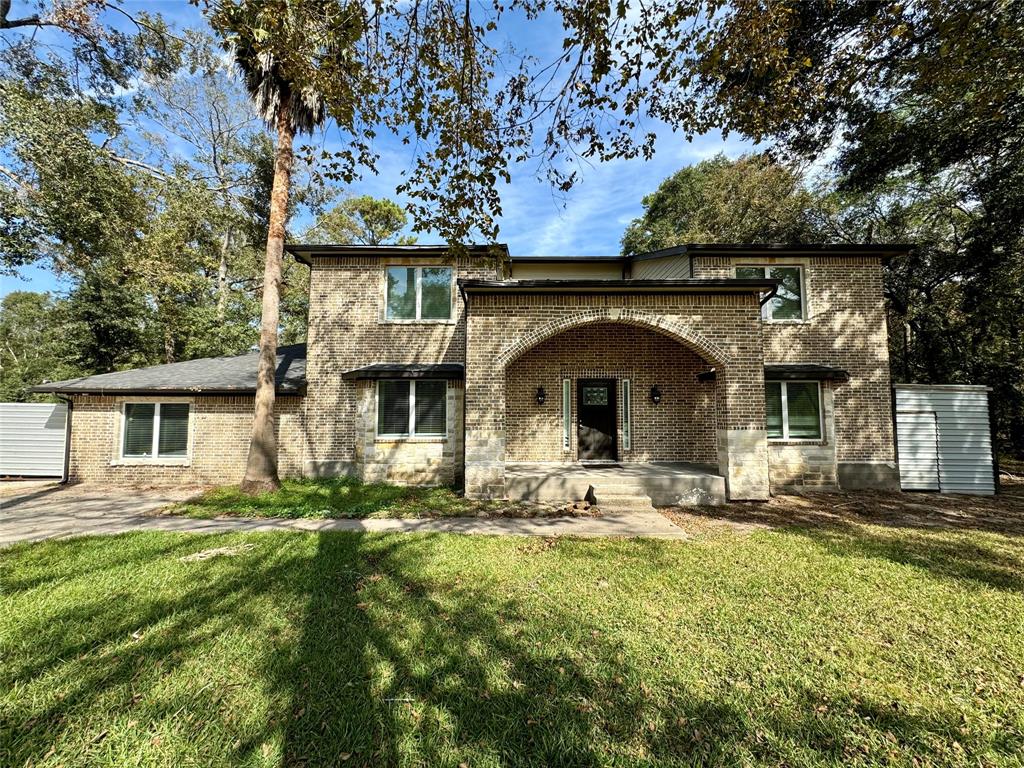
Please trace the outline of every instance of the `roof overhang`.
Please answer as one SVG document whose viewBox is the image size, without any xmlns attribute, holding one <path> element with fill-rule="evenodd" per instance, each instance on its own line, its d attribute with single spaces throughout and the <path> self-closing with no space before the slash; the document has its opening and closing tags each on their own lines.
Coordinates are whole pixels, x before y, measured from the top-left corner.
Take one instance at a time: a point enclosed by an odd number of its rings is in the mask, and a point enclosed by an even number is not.
<svg viewBox="0 0 1024 768">
<path fill-rule="evenodd" d="M 764 366 L 764 375 L 766 380 L 801 380 L 845 382 L 849 380 L 849 373 L 843 369 L 823 365 L 794 363 L 795 364 L 772 364 Z M 715 369 L 698 373 L 697 380 L 703 382 L 710 382 L 717 380 L 717 373 Z"/>
<path fill-rule="evenodd" d="M 67 396 L 81 395 L 106 396 L 244 396 L 255 395 L 256 389 L 252 387 L 244 388 L 184 388 L 180 387 L 168 388 L 123 388 L 67 385 L 60 383 L 35 385 L 29 391 L 39 393 L 49 393 Z M 299 385 L 278 386 L 275 391 L 278 396 L 303 396 L 307 386 L 303 383 Z"/>
<path fill-rule="evenodd" d="M 458 284 L 463 295 L 512 294 L 571 295 L 598 294 L 638 295 L 655 294 L 752 294 L 774 293 L 780 282 L 774 279 L 719 279 L 640 280 L 636 279 L 612 280 L 581 279 L 577 280 L 527 280 L 513 281 L 459 280 Z"/>
<path fill-rule="evenodd" d="M 377 363 L 346 371 L 342 374 L 342 378 L 346 380 L 412 379 L 430 379 L 461 380 L 465 378 L 465 370 L 463 364 L 453 363 L 436 363 L 432 364 L 412 363 Z"/>
<path fill-rule="evenodd" d="M 287 244 L 284 249 L 300 262 L 310 265 L 318 258 L 337 256 L 380 258 L 442 258 L 461 252 L 474 256 L 496 256 L 503 259 L 508 259 L 508 247 L 504 244 L 450 246 L 446 244 L 420 245 L 352 245 L 330 244 Z"/>
</svg>

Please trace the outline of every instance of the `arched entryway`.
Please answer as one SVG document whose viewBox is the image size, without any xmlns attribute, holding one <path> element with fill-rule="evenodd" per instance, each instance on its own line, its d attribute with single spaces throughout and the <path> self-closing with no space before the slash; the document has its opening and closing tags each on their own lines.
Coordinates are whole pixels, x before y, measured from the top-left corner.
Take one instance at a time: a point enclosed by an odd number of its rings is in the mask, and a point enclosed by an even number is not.
<svg viewBox="0 0 1024 768">
<path fill-rule="evenodd" d="M 602 321 L 575 326 L 547 338 L 522 353 L 505 368 L 506 462 L 571 462 L 575 461 L 682 462 L 717 467 L 717 382 L 706 375 L 716 365 L 665 332 L 640 325 Z"/>
</svg>

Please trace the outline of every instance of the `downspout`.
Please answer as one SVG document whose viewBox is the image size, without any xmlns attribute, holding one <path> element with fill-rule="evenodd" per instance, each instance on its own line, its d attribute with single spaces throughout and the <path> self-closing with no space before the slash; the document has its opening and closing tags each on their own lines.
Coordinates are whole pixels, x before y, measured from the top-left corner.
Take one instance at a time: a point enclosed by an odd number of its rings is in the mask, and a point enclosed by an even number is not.
<svg viewBox="0 0 1024 768">
<path fill-rule="evenodd" d="M 64 397 L 60 395 L 54 395 L 60 400 L 66 403 L 67 407 L 67 412 L 65 430 L 65 441 L 64 464 L 63 475 L 61 480 L 61 484 L 68 484 L 69 480 L 70 460 L 70 453 L 72 430 L 73 401 L 69 398 Z"/>
<path fill-rule="evenodd" d="M 770 300 L 777 295 L 778 287 L 777 283 L 759 302 L 759 306 L 762 307 Z"/>
</svg>

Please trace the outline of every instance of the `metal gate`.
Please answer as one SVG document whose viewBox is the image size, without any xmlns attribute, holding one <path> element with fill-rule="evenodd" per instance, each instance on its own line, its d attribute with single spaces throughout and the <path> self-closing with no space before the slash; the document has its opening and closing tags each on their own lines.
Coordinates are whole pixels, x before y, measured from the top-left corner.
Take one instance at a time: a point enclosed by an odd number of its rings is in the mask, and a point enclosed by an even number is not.
<svg viewBox="0 0 1024 768">
<path fill-rule="evenodd" d="M 65 469 L 65 452 L 67 409 L 66 404 L 34 403 L 0 403 L 0 476 L 17 477 L 63 477 Z"/>
</svg>

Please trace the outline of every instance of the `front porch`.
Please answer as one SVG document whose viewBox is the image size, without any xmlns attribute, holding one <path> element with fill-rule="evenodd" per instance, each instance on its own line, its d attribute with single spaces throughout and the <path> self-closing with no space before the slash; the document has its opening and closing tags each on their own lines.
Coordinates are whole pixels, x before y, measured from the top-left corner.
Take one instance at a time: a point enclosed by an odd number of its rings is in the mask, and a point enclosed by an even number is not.
<svg viewBox="0 0 1024 768">
<path fill-rule="evenodd" d="M 718 505 L 726 502 L 726 481 L 712 466 L 679 462 L 633 462 L 603 466 L 574 463 L 507 463 L 505 469 L 506 492 L 509 499 L 557 503 L 573 500 L 590 499 L 602 506 L 602 493 L 607 498 L 634 495 L 638 498 L 648 497 L 655 507 L 686 505 Z"/>
</svg>

